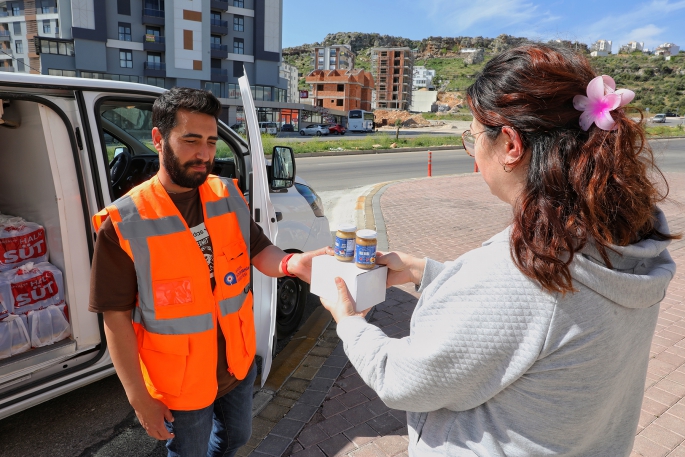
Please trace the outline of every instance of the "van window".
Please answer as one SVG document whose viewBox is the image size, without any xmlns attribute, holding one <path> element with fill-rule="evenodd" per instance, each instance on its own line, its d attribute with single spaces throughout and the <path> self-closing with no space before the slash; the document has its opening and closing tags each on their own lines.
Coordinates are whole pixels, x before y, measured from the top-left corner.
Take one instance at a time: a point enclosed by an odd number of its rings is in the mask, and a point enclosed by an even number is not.
<svg viewBox="0 0 685 457">
<path fill-rule="evenodd" d="M 138 101 L 105 99 L 99 106 L 101 142 L 109 167 L 108 174 L 112 201 L 118 198 L 137 185 L 149 179 L 157 173 L 160 165 L 157 151 L 152 143 L 152 101 Z M 217 141 L 213 173 L 220 176 L 239 179 L 243 174 L 242 159 L 237 155 L 228 142 L 221 138 Z"/>
</svg>

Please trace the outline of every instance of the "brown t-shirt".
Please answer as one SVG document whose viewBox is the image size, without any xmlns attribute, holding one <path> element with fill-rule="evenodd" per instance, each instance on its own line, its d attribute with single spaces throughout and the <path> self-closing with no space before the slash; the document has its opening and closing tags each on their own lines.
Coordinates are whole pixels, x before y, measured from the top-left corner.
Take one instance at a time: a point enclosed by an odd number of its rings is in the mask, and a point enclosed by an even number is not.
<svg viewBox="0 0 685 457">
<path fill-rule="evenodd" d="M 118 311 L 128 311 L 135 307 L 137 299 L 137 280 L 133 261 L 120 246 L 118 237 L 109 217 L 102 225 L 98 233 L 94 252 L 91 277 L 89 310 L 93 312 Z M 209 265 L 211 285 L 215 286 L 213 275 L 213 254 L 211 240 L 205 227 L 201 200 L 198 189 L 179 194 L 169 194 L 193 234 Z M 217 373 L 218 389 L 217 398 L 224 395 L 240 382 L 229 373 L 226 357 L 226 342 L 222 332 L 218 330 L 218 354 Z M 272 244 L 257 224 L 251 220 L 250 239 L 250 254 L 252 258 Z"/>
</svg>

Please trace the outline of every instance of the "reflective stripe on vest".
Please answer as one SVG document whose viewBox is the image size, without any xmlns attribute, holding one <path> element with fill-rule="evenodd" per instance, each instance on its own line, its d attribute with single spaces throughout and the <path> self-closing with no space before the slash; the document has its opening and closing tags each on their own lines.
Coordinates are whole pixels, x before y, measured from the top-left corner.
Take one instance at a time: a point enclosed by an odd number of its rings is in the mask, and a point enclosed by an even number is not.
<svg viewBox="0 0 685 457">
<path fill-rule="evenodd" d="M 189 334 L 203 332 L 214 328 L 214 319 L 212 313 L 173 319 L 156 319 L 152 287 L 151 258 L 147 238 L 181 232 L 186 230 L 182 221 L 176 216 L 146 220 L 142 219 L 134 202 L 130 196 L 124 196 L 113 203 L 123 220 L 118 225 L 122 238 L 129 242 L 133 254 L 138 286 L 138 298 L 139 306 L 135 308 L 132 317 L 134 322 L 142 324 L 148 332 L 160 334 Z"/>
</svg>

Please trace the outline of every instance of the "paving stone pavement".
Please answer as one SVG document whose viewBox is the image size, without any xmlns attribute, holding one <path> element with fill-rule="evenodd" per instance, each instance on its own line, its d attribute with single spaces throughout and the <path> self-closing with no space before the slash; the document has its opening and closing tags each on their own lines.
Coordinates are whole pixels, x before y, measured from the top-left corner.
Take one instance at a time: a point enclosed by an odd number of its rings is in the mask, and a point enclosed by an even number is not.
<svg viewBox="0 0 685 457">
<path fill-rule="evenodd" d="M 441 261 L 452 260 L 477 246 L 510 224 L 511 209 L 492 195 L 480 175 L 419 179 L 400 183 L 387 188 L 380 201 L 390 248 Z M 644 399 L 632 457 L 685 456 L 685 248 L 685 239 L 671 243 L 670 251 L 679 268 L 661 305 L 660 313 L 651 351 Z M 391 456 L 406 456 L 408 443 L 405 412 L 388 409 L 349 364 L 335 381 L 322 404 L 284 454 L 301 457 L 318 456 L 382 457 Z M 412 287 L 403 286 L 389 289 L 387 301 L 378 306 L 370 322 L 381 328 L 387 335 L 398 338 L 408 335 L 410 317 L 418 298 Z M 666 173 L 670 188 L 669 199 L 660 205 L 666 214 L 672 231 L 685 233 L 685 173 Z"/>
</svg>

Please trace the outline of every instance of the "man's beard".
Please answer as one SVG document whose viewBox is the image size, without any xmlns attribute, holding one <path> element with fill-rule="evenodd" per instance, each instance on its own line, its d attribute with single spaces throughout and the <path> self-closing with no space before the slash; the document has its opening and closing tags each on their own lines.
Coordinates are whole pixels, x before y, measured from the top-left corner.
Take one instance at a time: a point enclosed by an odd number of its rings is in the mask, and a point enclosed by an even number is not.
<svg viewBox="0 0 685 457">
<path fill-rule="evenodd" d="M 214 162 L 213 160 L 206 162 L 199 159 L 186 162 L 182 165 L 175 153 L 166 140 L 163 147 L 163 165 L 174 184 L 184 188 L 196 188 L 203 184 L 212 170 Z M 188 168 L 199 165 L 205 165 L 207 172 L 201 172 L 189 170 Z"/>
</svg>

